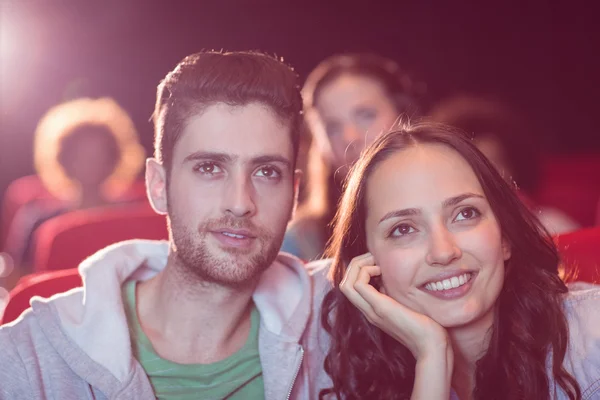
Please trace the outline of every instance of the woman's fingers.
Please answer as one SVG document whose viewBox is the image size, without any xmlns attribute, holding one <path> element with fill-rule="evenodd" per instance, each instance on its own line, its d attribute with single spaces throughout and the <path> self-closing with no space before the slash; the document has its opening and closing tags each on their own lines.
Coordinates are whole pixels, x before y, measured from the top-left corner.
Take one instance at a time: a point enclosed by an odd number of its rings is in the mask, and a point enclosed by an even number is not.
<svg viewBox="0 0 600 400">
<path fill-rule="evenodd" d="M 377 266 L 366 266 L 361 268 L 354 286 L 356 291 L 364 301 L 366 301 L 373 311 L 374 315 L 379 321 L 383 322 L 383 320 L 388 319 L 393 316 L 396 318 L 403 317 L 402 313 L 411 313 L 413 312 L 385 294 L 382 293 L 370 284 L 370 280 L 372 277 L 381 275 L 381 269 Z"/>
<path fill-rule="evenodd" d="M 353 286 L 360 271 L 361 267 L 374 264 L 374 258 L 371 253 L 366 253 L 362 255 L 355 257 L 350 263 L 346 272 L 345 276 L 340 285 L 340 289 L 343 291 L 349 289 Z"/>
<path fill-rule="evenodd" d="M 419 313 L 404 305 L 389 296 L 383 291 L 381 292 L 370 284 L 372 278 L 381 275 L 381 268 L 375 264 L 373 256 L 368 253 L 353 259 L 340 286 L 342 292 L 354 306 L 358 308 L 370 323 L 374 325 L 407 347 L 418 360 L 428 354 L 433 354 L 447 343 L 447 334 L 444 328 L 427 316 Z"/>
<path fill-rule="evenodd" d="M 355 288 L 358 277 L 363 268 L 373 267 L 374 260 L 372 255 L 369 253 L 353 258 L 347 270 L 344 278 L 340 285 L 340 289 L 350 302 L 356 306 L 366 317 L 371 323 L 373 320 L 376 316 L 371 305 L 357 292 Z"/>
</svg>

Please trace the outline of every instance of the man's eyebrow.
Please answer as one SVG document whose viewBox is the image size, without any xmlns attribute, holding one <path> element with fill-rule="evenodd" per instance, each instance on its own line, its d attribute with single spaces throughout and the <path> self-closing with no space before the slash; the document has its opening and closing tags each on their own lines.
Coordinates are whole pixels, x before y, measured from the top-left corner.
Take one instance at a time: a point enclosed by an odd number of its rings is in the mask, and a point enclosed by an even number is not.
<svg viewBox="0 0 600 400">
<path fill-rule="evenodd" d="M 183 162 L 185 163 L 191 161 L 207 160 L 224 163 L 234 161 L 237 157 L 225 153 L 213 152 L 198 151 L 190 154 L 184 158 Z"/>
<path fill-rule="evenodd" d="M 262 155 L 264 156 L 259 156 L 251 159 L 252 164 L 279 163 L 284 164 L 286 168 L 291 169 L 291 165 L 292 165 L 291 161 L 287 158 L 283 156 L 279 155 Z"/>
</svg>

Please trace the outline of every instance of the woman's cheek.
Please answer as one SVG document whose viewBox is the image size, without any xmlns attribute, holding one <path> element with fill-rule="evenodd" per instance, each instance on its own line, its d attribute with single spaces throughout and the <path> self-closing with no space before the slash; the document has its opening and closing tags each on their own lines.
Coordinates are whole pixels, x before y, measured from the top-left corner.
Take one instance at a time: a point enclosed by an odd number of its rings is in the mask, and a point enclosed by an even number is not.
<svg viewBox="0 0 600 400">
<path fill-rule="evenodd" d="M 410 255 L 402 251 L 389 251 L 375 257 L 382 271 L 382 281 L 387 292 L 393 297 L 397 299 L 407 292 L 414 280 L 417 271 L 412 262 Z"/>
</svg>

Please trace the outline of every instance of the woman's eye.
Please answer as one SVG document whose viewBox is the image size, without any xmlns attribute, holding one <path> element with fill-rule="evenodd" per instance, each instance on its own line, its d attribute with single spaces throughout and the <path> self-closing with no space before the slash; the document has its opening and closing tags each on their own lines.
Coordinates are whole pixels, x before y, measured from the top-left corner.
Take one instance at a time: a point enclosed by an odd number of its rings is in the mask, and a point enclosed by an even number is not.
<svg viewBox="0 0 600 400">
<path fill-rule="evenodd" d="M 273 167 L 269 167 L 265 166 L 267 167 L 262 167 L 258 169 L 257 174 L 259 176 L 269 178 L 276 178 L 280 176 L 280 174 L 278 170 Z"/>
<path fill-rule="evenodd" d="M 394 236 L 397 237 L 406 235 L 412 233 L 416 231 L 413 227 L 407 224 L 402 224 L 397 226 L 396 226 L 392 231 L 390 236 Z"/>
<path fill-rule="evenodd" d="M 327 134 L 328 137 L 335 137 L 343 132 L 343 127 L 338 123 L 330 123 L 326 125 L 325 130 Z"/>
<path fill-rule="evenodd" d="M 373 122 L 377 117 L 377 111 L 373 109 L 369 108 L 362 108 L 358 110 L 355 112 L 356 120 L 361 126 L 368 126 L 373 123 Z"/>
<path fill-rule="evenodd" d="M 469 220 L 477 217 L 480 216 L 480 212 L 476 209 L 473 207 L 469 207 L 462 209 L 455 218 L 455 221 Z"/>
</svg>

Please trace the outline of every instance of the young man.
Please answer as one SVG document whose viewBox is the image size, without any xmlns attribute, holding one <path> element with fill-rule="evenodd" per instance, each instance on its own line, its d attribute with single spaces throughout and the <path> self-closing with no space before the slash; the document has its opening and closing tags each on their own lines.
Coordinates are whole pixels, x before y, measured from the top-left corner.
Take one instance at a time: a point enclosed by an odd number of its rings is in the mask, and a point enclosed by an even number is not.
<svg viewBox="0 0 600 400">
<path fill-rule="evenodd" d="M 253 399 L 316 398 L 319 389 L 329 384 L 321 366 L 325 352 L 319 336 L 319 298 L 327 288 L 321 274 L 309 275 L 299 260 L 279 252 L 286 226 L 292 214 L 299 179 L 295 166 L 302 120 L 302 104 L 295 73 L 281 62 L 264 54 L 203 52 L 186 57 L 159 85 L 154 115 L 155 133 L 155 158 L 147 160 L 146 177 L 148 197 L 155 210 L 168 216 L 170 239 L 168 243 L 137 241 L 111 246 L 85 261 L 80 267 L 85 286 L 47 300 L 33 300 L 31 309 L 15 322 L 0 329 L 0 398 L 76 398 Z"/>
</svg>

